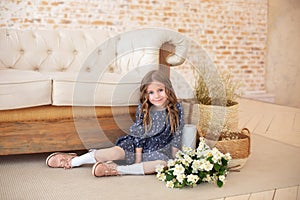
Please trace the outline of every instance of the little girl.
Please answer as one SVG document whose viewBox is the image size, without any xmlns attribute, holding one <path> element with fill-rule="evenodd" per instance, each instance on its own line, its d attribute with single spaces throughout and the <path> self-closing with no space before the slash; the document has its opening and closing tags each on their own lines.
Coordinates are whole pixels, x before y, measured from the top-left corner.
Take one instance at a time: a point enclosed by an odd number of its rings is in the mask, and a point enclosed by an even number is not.
<svg viewBox="0 0 300 200">
<path fill-rule="evenodd" d="M 88 153 L 78 156 L 74 153 L 53 153 L 46 159 L 46 163 L 49 167 L 58 168 L 63 168 L 67 169 L 80 166 L 84 164 L 94 164 L 92 170 L 92 174 L 97 177 L 106 176 L 132 174 L 138 175 L 155 173 L 155 169 L 157 165 L 161 165 L 166 166 L 168 160 L 174 158 L 176 153 L 181 147 L 182 130 L 184 125 L 183 118 L 183 109 L 181 105 L 178 101 L 170 81 L 161 71 L 155 70 L 146 74 L 141 83 L 140 90 L 140 102 L 136 111 L 136 122 L 129 128 L 131 134 L 118 138 L 114 147 L 96 150 L 92 149 Z M 127 165 L 117 165 L 113 160 L 125 160 Z"/>
</svg>

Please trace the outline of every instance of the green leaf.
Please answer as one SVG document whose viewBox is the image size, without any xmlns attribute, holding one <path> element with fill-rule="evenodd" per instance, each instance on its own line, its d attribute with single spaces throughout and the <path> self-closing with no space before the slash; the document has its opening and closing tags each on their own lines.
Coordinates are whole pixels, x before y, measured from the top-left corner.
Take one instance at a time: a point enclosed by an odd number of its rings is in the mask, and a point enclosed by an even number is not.
<svg viewBox="0 0 300 200">
<path fill-rule="evenodd" d="M 218 174 L 219 175 L 225 175 L 225 172 L 221 170 L 220 170 Z"/>
<path fill-rule="evenodd" d="M 172 174 L 168 173 L 166 175 L 166 181 L 171 181 L 174 177 Z"/>
<path fill-rule="evenodd" d="M 221 187 L 223 186 L 223 182 L 219 180 L 217 180 L 217 184 L 220 188 Z"/>
<path fill-rule="evenodd" d="M 225 166 L 221 166 L 221 169 L 219 170 L 226 171 L 227 169 L 227 167 Z"/>
<path fill-rule="evenodd" d="M 219 171 L 221 167 L 219 164 L 214 164 L 214 169 L 217 171 Z"/>
<path fill-rule="evenodd" d="M 200 171 L 199 174 L 200 179 L 202 179 L 206 176 L 204 172 L 202 171 Z"/>
<path fill-rule="evenodd" d="M 185 183 L 184 182 L 182 183 L 176 182 L 175 184 L 176 188 L 180 188 L 180 189 L 184 187 L 185 187 Z"/>
<path fill-rule="evenodd" d="M 228 162 L 225 158 L 222 158 L 221 161 L 222 161 L 222 165 L 227 166 Z"/>
<path fill-rule="evenodd" d="M 213 159 L 212 161 L 213 156 L 211 156 L 206 159 L 211 163 L 213 163 Z"/>
<path fill-rule="evenodd" d="M 192 168 L 188 167 L 185 167 L 185 170 L 187 174 L 192 174 Z"/>
<path fill-rule="evenodd" d="M 200 177 L 199 180 L 195 183 L 197 184 L 201 184 L 202 183 L 202 179 Z"/>
</svg>

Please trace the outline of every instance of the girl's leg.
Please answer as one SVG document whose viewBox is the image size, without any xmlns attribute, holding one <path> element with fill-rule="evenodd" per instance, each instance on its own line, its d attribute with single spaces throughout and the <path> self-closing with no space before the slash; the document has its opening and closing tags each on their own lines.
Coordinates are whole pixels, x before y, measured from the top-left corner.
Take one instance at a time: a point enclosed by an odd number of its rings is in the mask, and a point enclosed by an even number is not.
<svg viewBox="0 0 300 200">
<path fill-rule="evenodd" d="M 70 169 L 68 168 L 78 167 L 84 164 L 94 164 L 97 162 L 103 162 L 111 160 L 121 160 L 125 159 L 125 152 L 121 147 L 115 146 L 114 147 L 108 148 L 107 149 L 91 150 L 87 153 L 80 156 L 75 155 L 77 154 L 69 153 L 56 153 L 52 154 L 46 159 L 46 163 L 49 167 Z"/>
<path fill-rule="evenodd" d="M 94 153 L 94 158 L 95 158 L 97 162 L 102 162 L 116 160 L 124 160 L 125 158 L 125 152 L 122 148 L 118 146 L 114 146 L 114 147 L 103 149 L 95 150 Z"/>
<path fill-rule="evenodd" d="M 116 167 L 116 169 L 120 175 L 121 174 L 126 175 L 126 174 L 131 175 L 139 175 L 150 174 L 154 174 L 155 172 L 156 166 L 160 165 L 167 166 L 167 162 L 162 160 L 157 160 L 153 161 L 149 161 L 140 163 L 136 163 L 131 165 L 121 165 Z"/>
<path fill-rule="evenodd" d="M 167 165 L 166 161 L 161 160 L 157 160 L 155 161 L 151 161 L 140 163 L 136 163 L 131 165 L 119 166 L 112 162 L 103 163 L 99 163 L 99 162 L 94 165 L 92 170 L 92 174 L 97 177 L 105 176 L 122 175 L 135 175 L 154 174 L 155 172 L 156 166 L 161 165 L 165 166 Z"/>
<path fill-rule="evenodd" d="M 125 151 L 121 148 L 118 146 L 114 146 L 114 147 L 103 149 L 99 149 L 97 150 L 93 149 L 89 151 L 89 152 L 78 157 L 73 158 L 71 162 L 72 167 L 76 167 L 80 166 L 84 164 L 94 164 L 97 162 L 102 162 L 114 160 L 121 160 L 125 159 Z"/>
<path fill-rule="evenodd" d="M 88 153 L 83 154 L 83 155 L 72 158 L 71 163 L 70 162 L 72 168 L 73 167 L 78 167 L 84 164 L 92 164 L 96 163 L 96 161 L 94 157 L 94 152 L 97 150 L 93 149 L 90 149 Z"/>
<path fill-rule="evenodd" d="M 147 174 L 154 174 L 155 172 L 156 166 L 161 165 L 165 167 L 167 166 L 167 162 L 163 160 L 155 160 L 157 161 L 152 161 L 144 162 L 143 165 L 144 173 Z"/>
</svg>

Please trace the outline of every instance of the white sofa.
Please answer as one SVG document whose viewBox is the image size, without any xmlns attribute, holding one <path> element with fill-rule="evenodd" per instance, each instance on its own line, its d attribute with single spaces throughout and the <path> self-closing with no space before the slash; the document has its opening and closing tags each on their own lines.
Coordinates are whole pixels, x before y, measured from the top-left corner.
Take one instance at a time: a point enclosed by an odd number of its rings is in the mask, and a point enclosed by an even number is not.
<svg viewBox="0 0 300 200">
<path fill-rule="evenodd" d="M 138 101 L 138 91 L 140 82 L 145 73 L 160 66 L 162 70 L 168 72 L 167 65 L 179 65 L 183 63 L 187 49 L 187 40 L 180 34 L 171 30 L 155 29 L 144 29 L 118 34 L 101 30 L 24 30 L 0 29 L 0 155 L 57 151 L 78 150 L 88 148 L 98 148 L 111 145 L 118 135 L 125 134 L 121 126 L 127 127 L 131 121 L 127 118 L 134 115 L 134 111 Z M 124 121 L 123 125 L 119 122 L 114 123 L 116 118 Z M 76 119 L 82 120 L 76 124 Z M 92 123 L 94 118 L 98 123 Z M 125 118 L 115 116 L 127 116 Z"/>
</svg>

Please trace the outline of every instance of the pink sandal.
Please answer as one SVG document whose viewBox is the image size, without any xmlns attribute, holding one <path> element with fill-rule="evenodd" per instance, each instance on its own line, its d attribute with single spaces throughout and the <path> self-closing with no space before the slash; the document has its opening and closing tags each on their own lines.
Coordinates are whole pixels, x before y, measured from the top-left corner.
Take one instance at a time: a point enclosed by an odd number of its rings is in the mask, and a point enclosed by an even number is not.
<svg viewBox="0 0 300 200">
<path fill-rule="evenodd" d="M 117 170 L 117 164 L 111 161 L 109 161 L 104 163 L 100 162 L 95 163 L 92 169 L 92 173 L 95 177 L 112 176 L 116 176 L 120 175 Z"/>
<path fill-rule="evenodd" d="M 46 161 L 46 165 L 53 168 L 61 168 L 68 169 L 72 168 L 71 163 L 72 158 L 76 157 L 78 155 L 75 153 L 67 153 L 55 152 L 57 153 L 53 153 L 47 157 Z"/>
</svg>

